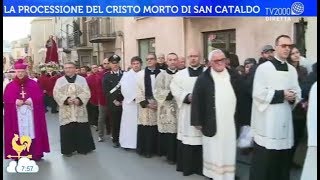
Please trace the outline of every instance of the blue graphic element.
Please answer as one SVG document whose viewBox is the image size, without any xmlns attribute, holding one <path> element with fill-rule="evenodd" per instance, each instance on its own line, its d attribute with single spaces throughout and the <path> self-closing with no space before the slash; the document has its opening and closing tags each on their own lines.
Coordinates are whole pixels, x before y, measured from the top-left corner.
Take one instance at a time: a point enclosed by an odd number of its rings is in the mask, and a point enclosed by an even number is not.
<svg viewBox="0 0 320 180">
<path fill-rule="evenodd" d="M 301 15 L 304 11 L 304 7 L 303 3 L 299 2 L 294 2 L 291 7 L 292 16 L 293 15 Z"/>
<path fill-rule="evenodd" d="M 55 16 L 114 16 L 118 17 L 139 16 L 165 16 L 169 17 L 178 16 L 190 17 L 201 16 L 211 17 L 228 16 L 313 16 L 317 16 L 317 0 L 299 0 L 299 2 L 295 2 L 294 0 L 269 0 L 265 1 L 261 0 L 182 0 L 63 0 L 3 0 L 3 16 L 31 16 L 35 17 L 42 16 L 46 16 L 50 17 Z"/>
</svg>

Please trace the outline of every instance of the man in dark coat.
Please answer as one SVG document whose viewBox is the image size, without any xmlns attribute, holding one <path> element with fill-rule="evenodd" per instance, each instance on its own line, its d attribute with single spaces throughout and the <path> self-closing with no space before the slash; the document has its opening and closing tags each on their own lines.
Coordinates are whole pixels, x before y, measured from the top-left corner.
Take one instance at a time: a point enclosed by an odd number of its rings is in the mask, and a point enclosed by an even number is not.
<svg viewBox="0 0 320 180">
<path fill-rule="evenodd" d="M 120 127 L 121 121 L 123 96 L 122 96 L 119 83 L 123 74 L 123 70 L 120 70 L 119 63 L 121 59 L 118 55 L 112 55 L 108 60 L 111 66 L 111 72 L 105 75 L 105 76 L 103 80 L 103 86 L 104 92 L 107 96 L 108 102 L 108 106 L 111 114 L 111 118 L 113 127 L 112 132 L 112 136 L 115 149 L 116 148 L 120 147 L 119 140 Z"/>
<path fill-rule="evenodd" d="M 213 51 L 209 54 L 210 68 L 200 75 L 196 81 L 192 95 L 191 110 L 191 125 L 196 126 L 197 129 L 201 129 L 203 136 L 202 140 L 203 146 L 203 174 L 207 177 L 217 179 L 235 179 L 236 155 L 236 137 L 235 118 L 237 107 L 237 98 L 239 90 L 238 86 L 239 82 L 239 75 L 234 71 L 226 68 L 226 58 L 224 54 L 221 50 L 218 49 Z"/>
</svg>

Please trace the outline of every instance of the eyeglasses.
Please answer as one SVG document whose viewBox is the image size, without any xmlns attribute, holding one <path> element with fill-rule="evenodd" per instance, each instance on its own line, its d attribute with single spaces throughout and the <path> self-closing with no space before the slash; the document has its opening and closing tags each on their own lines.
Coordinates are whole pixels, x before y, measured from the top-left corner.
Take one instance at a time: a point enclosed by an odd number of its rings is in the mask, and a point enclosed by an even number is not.
<svg viewBox="0 0 320 180">
<path fill-rule="evenodd" d="M 280 46 L 282 48 L 287 48 L 292 49 L 293 48 L 293 44 L 283 44 L 279 45 L 276 46 Z"/>
<path fill-rule="evenodd" d="M 155 60 L 155 58 L 146 58 L 147 62 L 149 60 Z"/>
<path fill-rule="evenodd" d="M 223 59 L 213 60 L 214 63 L 221 63 L 226 61 L 228 59 L 226 58 L 221 58 Z"/>
</svg>

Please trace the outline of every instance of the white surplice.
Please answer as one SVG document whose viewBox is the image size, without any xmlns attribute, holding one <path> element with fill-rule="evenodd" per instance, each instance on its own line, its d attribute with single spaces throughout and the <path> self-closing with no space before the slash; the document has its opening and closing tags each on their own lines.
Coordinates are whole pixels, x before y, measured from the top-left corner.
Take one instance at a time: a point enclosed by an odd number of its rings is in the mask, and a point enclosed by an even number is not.
<svg viewBox="0 0 320 180">
<path fill-rule="evenodd" d="M 299 86 L 297 72 L 295 68 L 292 65 L 288 64 L 288 71 L 277 71 L 274 65 L 269 60 L 259 66 L 256 71 L 253 86 L 253 94 L 252 117 L 251 124 L 254 140 L 257 144 L 266 148 L 267 149 L 281 150 L 286 149 L 290 149 L 293 145 L 294 142 L 293 135 L 292 110 L 295 105 L 291 105 L 285 99 L 284 103 L 274 104 L 269 104 L 272 100 L 276 90 L 282 90 L 291 89 L 297 92 L 296 104 L 301 98 L 301 90 Z"/>
<path fill-rule="evenodd" d="M 137 87 L 137 76 L 138 72 L 136 72 L 131 69 L 130 71 L 124 73 L 120 81 L 121 88 L 121 92 L 124 98 L 122 105 L 123 110 L 122 113 L 120 131 L 119 142 L 121 146 L 121 147 L 126 148 L 135 149 L 137 144 L 137 124 L 138 110 L 138 106 L 135 101 L 136 97 Z"/>
<path fill-rule="evenodd" d="M 234 180 L 235 176 L 236 150 L 236 134 L 235 130 L 234 117 L 236 106 L 236 97 L 232 86 L 230 80 L 230 75 L 226 69 L 219 73 L 215 71 L 211 70 L 211 76 L 213 77 L 215 88 L 215 100 L 216 120 L 217 130 L 215 136 L 211 137 L 203 136 L 203 174 L 207 177 L 213 178 L 215 180 Z"/>
<path fill-rule="evenodd" d="M 34 122 L 33 106 L 31 97 L 26 100 L 31 102 L 31 106 L 27 105 L 23 105 L 19 107 L 17 105 L 17 114 L 18 122 L 19 136 L 28 136 L 32 139 L 36 138 L 35 137 Z"/>
<path fill-rule="evenodd" d="M 179 111 L 178 113 L 177 130 L 177 139 L 181 141 L 182 141 L 183 144 L 192 145 L 202 145 L 202 132 L 194 127 L 195 126 L 191 126 L 191 104 L 187 104 L 183 102 L 185 98 L 188 94 L 192 93 L 195 82 L 198 77 L 190 77 L 188 68 L 187 68 L 180 71 L 175 74 L 170 85 L 170 89 L 175 99 L 176 99 Z M 205 68 L 202 69 L 205 70 Z"/>
<path fill-rule="evenodd" d="M 308 140 L 308 148 L 302 174 L 301 176 L 301 180 L 316 180 L 317 178 L 317 82 L 315 82 L 311 89 L 309 97 L 309 102 L 307 116 L 307 120 Z"/>
<path fill-rule="evenodd" d="M 74 83 L 69 83 L 67 80 L 65 76 L 61 77 L 57 80 L 53 90 L 53 96 L 59 106 L 59 119 L 60 125 L 65 125 L 74 122 L 83 123 L 87 123 L 88 121 L 88 116 L 86 106 L 91 96 L 90 90 L 86 80 L 84 77 L 77 75 Z M 83 104 L 79 106 L 73 105 L 66 105 L 64 104 L 65 100 L 69 97 L 72 99 L 79 97 L 81 100 Z"/>
<path fill-rule="evenodd" d="M 137 75 L 137 85 L 136 102 L 138 105 L 138 123 L 139 125 L 148 126 L 153 126 L 157 125 L 157 110 L 155 110 L 148 108 L 142 108 L 139 103 L 144 101 L 147 100 L 145 96 L 145 70 L 141 70 Z M 155 78 L 156 78 L 154 74 L 150 75 L 152 91 L 154 94 L 155 82 Z"/>
<path fill-rule="evenodd" d="M 155 86 L 155 91 L 154 96 L 157 101 L 158 105 L 158 110 L 157 121 L 158 131 L 161 133 L 176 133 L 177 131 L 176 122 L 177 124 L 177 104 L 175 99 L 170 100 L 166 100 L 166 99 L 170 92 L 170 84 L 174 75 L 175 74 L 170 74 L 165 71 L 163 71 L 157 76 Z"/>
</svg>

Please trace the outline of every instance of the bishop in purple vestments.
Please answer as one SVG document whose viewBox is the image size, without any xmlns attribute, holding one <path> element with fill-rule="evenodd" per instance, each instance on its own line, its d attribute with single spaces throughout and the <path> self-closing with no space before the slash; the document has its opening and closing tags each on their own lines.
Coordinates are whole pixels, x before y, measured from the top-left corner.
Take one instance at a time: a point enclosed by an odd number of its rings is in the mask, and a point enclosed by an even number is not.
<svg viewBox="0 0 320 180">
<path fill-rule="evenodd" d="M 4 104 L 4 133 L 5 159 L 19 159 L 18 154 L 21 153 L 20 156 L 32 155 L 32 160 L 40 160 L 44 154 L 50 152 L 44 106 L 43 97 L 43 93 L 37 82 L 34 81 L 28 78 L 26 70 L 27 66 L 23 62 L 23 60 L 18 60 L 14 66 L 17 77 L 5 87 L 3 100 Z M 29 136 L 32 140 L 31 145 L 28 149 L 28 143 L 30 143 L 18 138 L 22 136 Z"/>
</svg>

